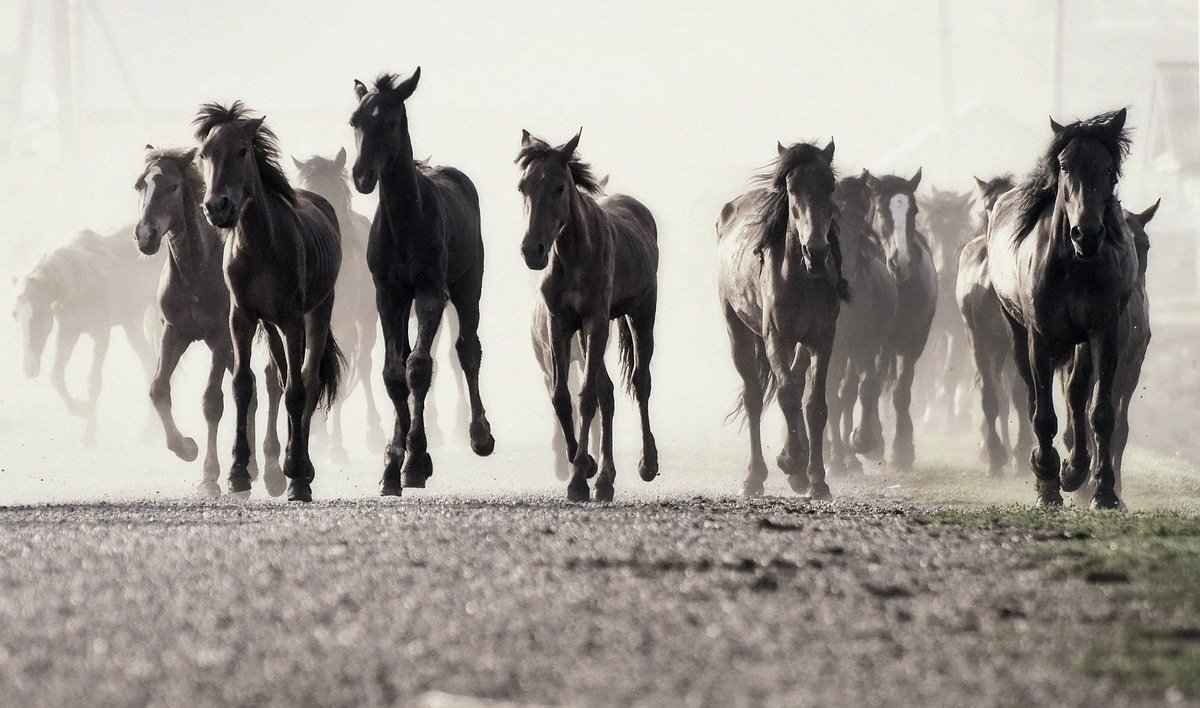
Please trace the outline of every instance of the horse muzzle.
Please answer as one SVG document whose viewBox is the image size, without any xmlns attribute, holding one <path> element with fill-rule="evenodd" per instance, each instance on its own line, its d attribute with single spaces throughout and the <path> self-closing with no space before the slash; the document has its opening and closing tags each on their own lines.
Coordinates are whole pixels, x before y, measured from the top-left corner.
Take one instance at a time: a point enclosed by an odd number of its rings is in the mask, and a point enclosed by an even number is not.
<svg viewBox="0 0 1200 708">
<path fill-rule="evenodd" d="M 815 271 L 824 267 L 827 261 L 829 252 L 829 246 L 825 243 L 818 243 L 807 244 L 802 246 L 802 255 L 805 263 L 809 270 Z"/>
<path fill-rule="evenodd" d="M 1103 227 L 1085 230 L 1076 227 L 1071 229 L 1071 243 L 1075 257 L 1081 260 L 1090 260 L 1096 257 L 1099 253 L 1103 239 L 1104 231 Z"/>
<path fill-rule="evenodd" d="M 155 227 L 139 223 L 135 229 L 135 235 L 137 244 L 140 251 L 146 255 L 155 255 L 159 250 L 161 245 L 162 233 Z"/>
<path fill-rule="evenodd" d="M 369 194 L 374 191 L 378 181 L 378 177 L 374 170 L 364 170 L 355 169 L 353 175 L 353 180 L 356 190 L 363 194 Z"/>
<path fill-rule="evenodd" d="M 537 271 L 543 270 L 547 267 L 549 259 L 549 250 L 546 244 L 541 242 L 527 242 L 522 245 L 521 250 L 523 258 L 528 268 Z"/>
<path fill-rule="evenodd" d="M 203 208 L 206 218 L 214 227 L 226 229 L 234 227 L 238 219 L 238 210 L 232 199 L 227 196 L 211 198 L 205 202 Z"/>
</svg>

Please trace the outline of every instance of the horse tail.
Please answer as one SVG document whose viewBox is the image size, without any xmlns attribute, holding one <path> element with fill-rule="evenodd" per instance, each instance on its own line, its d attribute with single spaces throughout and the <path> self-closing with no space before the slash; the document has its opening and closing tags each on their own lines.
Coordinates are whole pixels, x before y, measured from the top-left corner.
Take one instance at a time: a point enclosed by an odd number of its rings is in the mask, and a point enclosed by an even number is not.
<svg viewBox="0 0 1200 708">
<path fill-rule="evenodd" d="M 637 364 L 636 353 L 631 329 L 627 315 L 623 316 L 618 319 L 618 340 L 619 356 L 623 386 L 629 395 L 634 394 L 633 375 Z"/>
<path fill-rule="evenodd" d="M 760 339 L 755 344 L 755 352 L 757 375 L 762 396 L 762 401 L 764 408 L 775 398 L 778 390 L 778 383 L 766 354 L 765 348 Z M 744 394 L 737 397 L 731 410 L 725 418 L 724 424 L 728 424 L 735 420 L 740 420 L 740 429 L 744 430 L 748 422 L 745 409 Z"/>
<path fill-rule="evenodd" d="M 318 406 L 328 411 L 337 397 L 346 361 L 341 349 L 334 336 L 331 329 L 327 335 L 326 343 L 318 369 L 318 384 L 320 391 L 318 402 Z"/>
</svg>

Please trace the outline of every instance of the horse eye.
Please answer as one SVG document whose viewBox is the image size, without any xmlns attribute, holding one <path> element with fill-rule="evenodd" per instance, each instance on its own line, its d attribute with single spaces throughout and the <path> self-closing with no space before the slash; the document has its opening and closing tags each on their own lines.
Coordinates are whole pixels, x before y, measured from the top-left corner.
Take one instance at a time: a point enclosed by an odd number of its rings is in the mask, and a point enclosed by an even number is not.
<svg viewBox="0 0 1200 708">
<path fill-rule="evenodd" d="M 170 187 L 169 192 L 173 193 L 177 191 L 180 185 L 176 184 L 172 184 Z"/>
<path fill-rule="evenodd" d="M 244 147 L 243 147 L 239 150 L 238 155 L 240 157 L 245 157 L 248 153 L 248 148 Z"/>
<path fill-rule="evenodd" d="M 563 184 L 559 184 L 561 185 L 558 185 L 555 191 L 556 194 L 562 194 L 565 190 L 565 185 Z"/>
</svg>

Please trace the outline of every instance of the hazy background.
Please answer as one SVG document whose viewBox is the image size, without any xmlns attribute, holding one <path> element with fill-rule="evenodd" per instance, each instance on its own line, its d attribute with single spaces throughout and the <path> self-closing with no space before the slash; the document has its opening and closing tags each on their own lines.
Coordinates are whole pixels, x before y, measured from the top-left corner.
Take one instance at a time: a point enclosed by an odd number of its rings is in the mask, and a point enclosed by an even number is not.
<svg viewBox="0 0 1200 708">
<path fill-rule="evenodd" d="M 687 2 L 233 2 L 168 3 L 133 0 L 65 1 L 73 39 L 70 87 L 75 105 L 60 111 L 53 56 L 60 48 L 53 2 L 32 2 L 32 24 L 24 25 L 25 2 L 0 4 L 0 65 L 8 82 L 0 138 L 0 273 L 14 278 L 80 229 L 110 230 L 136 220 L 135 181 L 145 145 L 191 145 L 190 120 L 201 101 L 241 99 L 266 115 L 287 153 L 302 157 L 351 149 L 352 80 L 423 67 L 421 85 L 408 104 L 415 153 L 463 169 L 479 186 L 488 256 L 483 307 L 483 392 L 498 443 L 496 459 L 475 461 L 454 438 L 450 452 L 435 452 L 436 484 L 460 475 L 550 483 L 551 413 L 526 334 L 534 281 L 517 253 L 524 226 L 513 161 L 523 127 L 558 144 L 583 125 L 581 154 L 611 180 L 609 188 L 644 200 L 658 220 L 662 253 L 659 328 L 652 413 L 663 450 L 664 486 L 683 483 L 693 467 L 736 485 L 744 469 L 744 442 L 737 429 L 720 424 L 738 388 L 716 302 L 713 221 L 722 204 L 745 188 L 748 177 L 775 155 L 775 142 L 835 136 L 840 170 L 910 173 L 924 165 L 925 186 L 966 191 L 973 176 L 1029 169 L 1048 136 L 1047 114 L 1064 121 L 1127 105 L 1135 142 L 1121 194 L 1126 205 L 1140 210 L 1161 193 L 1143 154 L 1157 62 L 1197 60 L 1197 4 L 1188 0 L 1063 0 L 1061 107 L 1055 107 L 1053 60 L 1055 3 L 1044 1 L 744 2 L 722 6 Z M 36 500 L 95 493 L 183 493 L 200 473 L 155 445 L 139 446 L 147 384 L 120 336 L 113 338 L 97 448 L 80 451 L 81 421 L 68 417 L 47 382 L 22 378 L 14 327 L 0 330 L 0 474 L 14 481 L 0 496 Z M 362 446 L 360 398 L 347 407 L 353 465 L 318 465 L 318 476 L 347 494 L 370 493 L 379 476 L 380 454 Z M 1166 200 L 1159 217 L 1180 239 L 1154 242 L 1155 265 L 1195 258 L 1193 214 L 1181 199 Z M 187 434 L 201 436 L 199 393 L 208 358 L 193 351 L 182 363 L 175 394 L 176 414 Z M 637 421 L 625 403 L 617 408 L 619 471 L 631 486 L 635 480 Z M 448 370 L 438 359 L 444 427 L 453 425 Z M 1195 281 L 1180 275 L 1181 289 L 1160 294 L 1163 302 L 1195 302 Z M 87 361 L 84 342 L 69 377 L 79 393 Z M 374 200 L 356 195 L 356 209 L 372 215 Z M 230 403 L 223 428 L 222 451 L 233 421 Z M 1184 107 L 1182 115 L 1200 122 L 1196 106 Z M 12 58 L 28 46 L 23 66 Z"/>
</svg>

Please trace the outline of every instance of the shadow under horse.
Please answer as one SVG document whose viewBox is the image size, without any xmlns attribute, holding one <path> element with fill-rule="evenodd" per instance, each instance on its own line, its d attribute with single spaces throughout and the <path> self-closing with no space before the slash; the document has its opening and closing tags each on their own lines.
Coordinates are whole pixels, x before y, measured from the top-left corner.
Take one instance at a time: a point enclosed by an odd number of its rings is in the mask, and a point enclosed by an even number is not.
<svg viewBox="0 0 1200 708">
<path fill-rule="evenodd" d="M 482 350 L 478 333 L 484 259 L 478 192 L 468 176 L 453 167 L 416 167 L 405 102 L 416 90 L 420 77 L 420 67 L 407 80 L 388 74 L 378 77 L 372 90 L 358 80 L 353 84 L 358 104 L 350 119 L 359 151 L 351 174 L 357 191 L 367 195 L 379 187 L 379 203 L 368 240 L 367 261 L 375 283 L 376 302 L 385 342 L 384 381 L 395 410 L 395 423 L 381 482 L 381 495 L 400 495 L 404 487 L 422 488 L 433 471 L 425 428 L 426 401 L 433 379 L 432 347 L 448 300 L 453 304 L 460 323 L 456 349 L 467 384 L 471 410 L 469 433 L 472 450 L 481 457 L 493 453 L 495 442 L 478 389 Z M 415 348 L 409 342 L 409 317 L 415 308 L 417 332 Z"/>
<path fill-rule="evenodd" d="M 751 459 L 741 493 L 746 497 L 762 496 L 767 472 L 761 449 L 761 416 L 764 405 L 775 395 L 786 421 L 786 442 L 776 461 L 794 491 L 819 499 L 831 499 L 823 458 L 823 440 L 827 417 L 827 380 L 841 303 L 850 299 L 849 287 L 842 275 L 836 209 L 833 199 L 836 181 L 832 163 L 835 147 L 832 139 L 824 149 L 809 143 L 777 146 L 778 156 L 770 169 L 756 179 L 763 185 L 726 204 L 718 217 L 718 287 L 735 366 L 744 383 L 739 409 L 744 410 L 749 428 Z"/>
<path fill-rule="evenodd" d="M 1120 317 L 1137 287 L 1139 266 L 1135 245 L 1114 194 L 1130 144 L 1125 128 L 1126 110 L 1122 109 L 1063 126 L 1051 120 L 1053 136 L 1036 168 L 1019 186 L 999 198 L 990 215 L 987 242 L 989 273 L 1010 327 L 1016 364 L 1028 390 L 1031 417 L 1037 442 L 1031 458 L 1040 505 L 1061 506 L 1061 491 L 1072 492 L 1083 486 L 1091 472 L 1092 461 L 1088 443 L 1089 399 L 1091 432 L 1095 439 L 1094 508 L 1119 508 L 1113 459 L 1114 385 L 1120 358 Z M 1057 422 L 1052 394 L 1055 370 L 1072 360 L 1065 404 L 1075 436 L 1062 463 L 1054 445 Z"/>
</svg>

